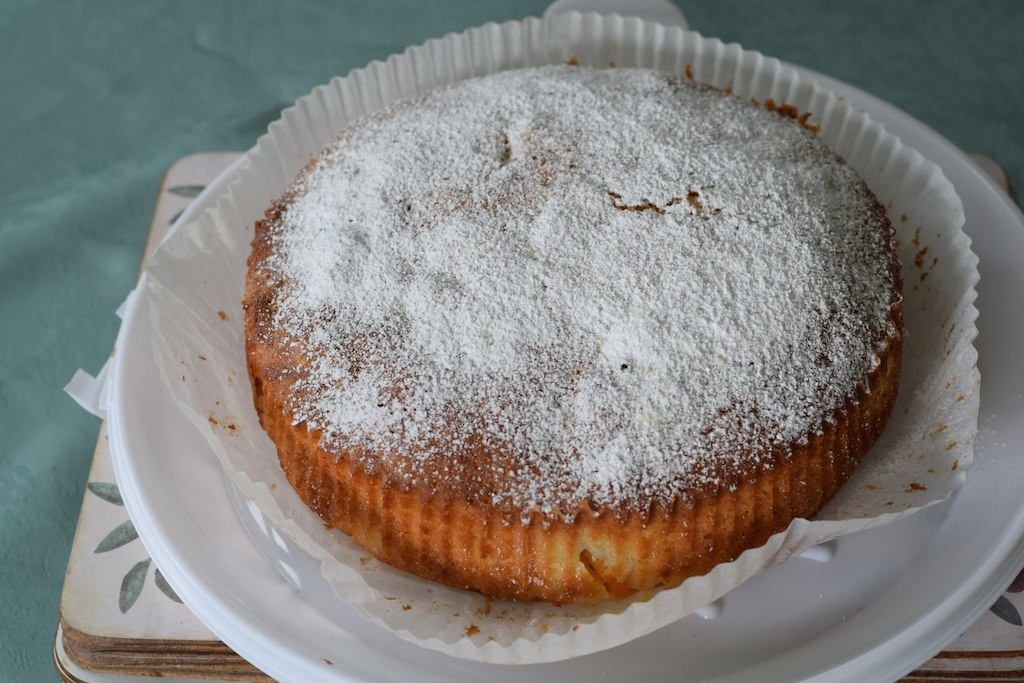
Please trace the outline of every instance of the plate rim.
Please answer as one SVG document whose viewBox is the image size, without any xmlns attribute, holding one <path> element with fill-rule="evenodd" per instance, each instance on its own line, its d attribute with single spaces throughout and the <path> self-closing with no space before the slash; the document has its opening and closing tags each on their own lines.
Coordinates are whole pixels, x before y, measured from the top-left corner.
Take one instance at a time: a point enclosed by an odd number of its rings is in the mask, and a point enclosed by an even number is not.
<svg viewBox="0 0 1024 683">
<path fill-rule="evenodd" d="M 1002 543 L 1007 554 L 1000 556 L 989 556 L 983 564 L 989 572 L 984 579 L 979 578 L 979 573 L 974 574 L 974 583 L 966 582 L 958 594 L 963 592 L 970 584 L 970 595 L 962 597 L 956 606 L 949 599 L 937 604 L 936 611 L 941 607 L 960 613 L 958 618 L 947 617 L 940 622 L 946 625 L 941 631 L 941 635 L 933 632 L 929 638 L 927 632 L 937 630 L 922 624 L 923 620 L 908 625 L 896 637 L 874 649 L 840 663 L 837 667 L 814 675 L 833 675 L 843 670 L 865 665 L 868 660 L 878 661 L 878 651 L 885 649 L 905 650 L 914 645 L 903 641 L 919 642 L 926 639 L 936 651 L 958 633 L 961 628 L 986 610 L 989 602 L 1012 580 L 1014 569 L 1018 569 L 1024 561 L 1024 545 L 1020 545 L 1020 537 L 1012 538 L 1005 536 Z M 976 178 L 1006 206 L 1015 211 L 1018 223 L 1024 228 L 1024 223 L 1019 210 L 967 156 L 939 134 L 921 122 L 890 104 L 853 86 L 811 70 L 794 66 L 802 74 L 818 80 L 836 92 L 849 97 L 861 105 L 868 103 L 872 118 L 879 119 L 875 112 L 880 109 L 885 111 L 886 125 L 889 118 L 902 116 L 904 125 L 915 127 L 918 133 L 930 138 L 929 143 L 943 147 L 946 154 L 952 154 L 957 162 L 974 172 Z M 115 470 L 123 489 L 130 490 L 131 505 L 125 504 L 134 520 L 137 516 L 144 516 L 144 502 L 135 499 L 135 486 L 125 486 L 129 483 L 137 483 L 132 470 L 131 457 L 119 427 L 124 417 L 120 411 L 124 409 L 123 388 L 121 382 L 126 380 L 122 365 L 127 354 L 116 354 L 112 379 L 111 404 L 109 412 L 111 425 L 112 456 L 117 452 L 114 458 Z M 216 202 L 220 194 L 245 162 L 246 157 L 242 156 L 232 164 L 200 194 L 171 230 L 177 230 Z M 143 278 L 133 292 L 126 308 L 117 344 L 119 350 L 128 342 L 137 322 L 139 308 L 145 283 Z M 167 562 L 173 558 L 175 549 L 167 545 L 167 539 L 156 538 L 150 529 L 149 539 L 140 528 L 140 535 L 156 561 L 158 553 Z M 908 669 L 905 662 L 897 664 L 892 657 L 882 659 L 892 662 L 893 666 L 883 669 L 876 666 L 873 671 L 880 675 L 899 675 L 913 669 L 919 662 L 911 662 Z M 211 628 L 217 635 L 229 642 L 232 647 L 243 646 L 247 651 L 246 656 L 252 656 L 254 648 L 249 648 L 228 634 L 217 633 L 217 629 Z M 314 674 L 328 673 L 332 677 L 340 673 L 335 669 L 327 669 L 313 662 L 311 670 L 303 673 Z M 219 616 L 228 621 L 241 619 L 240 615 L 224 613 Z M 965 602 L 972 602 L 969 610 L 953 610 Z M 264 662 L 267 667 L 277 669 L 276 662 Z M 939 167 L 948 175 L 946 167 L 940 163 L 936 162 Z M 271 633 L 265 632 L 262 637 L 273 639 Z M 184 567 L 172 574 L 187 573 Z M 197 614 L 205 624 L 207 619 Z M 969 234 L 973 242 L 978 238 Z M 159 550 L 152 552 L 151 545 Z M 973 602 L 967 599 L 973 595 Z M 140 526 L 147 527 L 145 521 Z M 926 633 L 917 633 L 923 629 Z M 181 576 L 182 581 L 188 577 Z"/>
</svg>

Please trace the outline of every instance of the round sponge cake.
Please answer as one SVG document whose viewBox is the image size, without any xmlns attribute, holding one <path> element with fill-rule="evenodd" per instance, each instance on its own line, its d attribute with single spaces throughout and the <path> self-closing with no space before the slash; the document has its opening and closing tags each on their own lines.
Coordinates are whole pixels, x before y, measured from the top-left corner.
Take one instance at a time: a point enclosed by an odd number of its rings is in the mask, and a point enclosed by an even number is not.
<svg viewBox="0 0 1024 683">
<path fill-rule="evenodd" d="M 759 545 L 798 517 L 810 517 L 840 488 L 881 432 L 896 397 L 902 345 L 901 285 L 892 229 L 883 209 L 863 181 L 788 108 L 752 103 L 681 78 L 649 70 L 556 66 L 503 72 L 458 83 L 388 107 L 348 127 L 310 164 L 256 226 L 245 294 L 247 357 L 256 408 L 289 480 L 310 508 L 383 561 L 426 578 L 505 598 L 588 602 L 677 584 Z"/>
</svg>

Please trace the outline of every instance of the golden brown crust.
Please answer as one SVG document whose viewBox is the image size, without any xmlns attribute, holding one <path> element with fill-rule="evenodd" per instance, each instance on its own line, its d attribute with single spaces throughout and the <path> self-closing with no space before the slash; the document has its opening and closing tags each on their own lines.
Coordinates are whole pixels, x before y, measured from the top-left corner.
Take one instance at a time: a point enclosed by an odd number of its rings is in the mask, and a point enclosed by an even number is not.
<svg viewBox="0 0 1024 683">
<path fill-rule="evenodd" d="M 879 364 L 818 434 L 811 434 L 805 443 L 778 450 L 758 472 L 712 490 L 696 490 L 690 499 L 669 505 L 654 503 L 647 511 L 594 509 L 584 505 L 572 521 L 535 516 L 528 521 L 444 488 L 430 493 L 397 485 L 383 472 L 369 472 L 355 452 L 327 453 L 321 445 L 319 432 L 309 430 L 305 423 L 292 426 L 286 398 L 290 386 L 281 369 L 304 361 L 282 352 L 267 329 L 274 286 L 250 269 L 245 302 L 248 369 L 262 426 L 276 445 L 283 472 L 303 500 L 329 525 L 346 533 L 380 560 L 428 579 L 497 597 L 566 603 L 623 597 L 636 592 L 674 586 L 767 541 L 771 535 L 786 528 L 794 518 L 811 518 L 843 484 L 880 434 L 895 402 L 901 362 L 902 328 L 900 304 L 893 306 L 890 336 L 879 353 Z M 260 225 L 249 264 L 264 259 L 268 247 Z"/>
<path fill-rule="evenodd" d="M 757 456 L 714 472 L 668 503 L 661 498 L 614 506 L 583 502 L 578 509 L 542 513 L 494 503 L 479 482 L 505 470 L 489 466 L 507 454 L 471 443 L 458 454 L 463 477 L 437 478 L 427 487 L 419 487 L 384 467 L 372 467 L 370 463 L 395 460 L 390 453 L 322 446 L 322 433 L 303 422 L 293 424 L 296 379 L 311 360 L 298 344 L 289 343 L 274 323 L 281 274 L 262 267 L 272 254 L 271 229 L 291 200 L 286 194 L 256 226 L 245 294 L 247 361 L 258 417 L 276 447 L 284 474 L 306 504 L 330 526 L 345 532 L 380 560 L 422 577 L 498 597 L 568 603 L 616 598 L 678 584 L 767 541 L 797 518 L 810 518 L 840 489 L 881 433 L 896 400 L 902 353 L 902 304 L 894 303 L 884 328 L 875 332 L 878 364 L 819 428 L 802 442 L 785 444 L 772 450 L 758 443 Z M 874 201 L 867 229 L 883 229 L 888 250 L 877 257 L 888 261 L 896 293 L 900 291 L 899 267 L 884 209 Z M 764 106 L 809 128 L 806 116 L 768 99 Z M 653 203 L 620 204 L 610 191 L 615 209 L 660 210 Z M 365 361 L 346 346 L 347 359 L 356 366 Z M 687 197 L 695 210 L 703 210 L 697 197 Z M 437 473 L 424 470 L 424 480 Z M 438 442 L 453 435 L 437 434 Z"/>
</svg>

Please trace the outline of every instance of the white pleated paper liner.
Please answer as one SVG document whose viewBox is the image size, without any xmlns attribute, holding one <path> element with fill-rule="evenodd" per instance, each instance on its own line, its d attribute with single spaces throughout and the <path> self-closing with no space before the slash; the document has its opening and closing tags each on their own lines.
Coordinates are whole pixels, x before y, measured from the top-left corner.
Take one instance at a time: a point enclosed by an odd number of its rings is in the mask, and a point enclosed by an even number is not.
<svg viewBox="0 0 1024 683">
<path fill-rule="evenodd" d="M 321 86 L 289 108 L 258 143 L 226 196 L 196 222 L 181 228 L 162 245 L 147 268 L 156 360 L 178 403 L 205 436 L 232 481 L 276 530 L 320 562 L 321 574 L 337 596 L 371 620 L 403 638 L 458 657 L 493 663 L 534 663 L 568 658 L 620 645 L 677 620 L 721 596 L 765 568 L 820 543 L 854 531 L 888 523 L 948 497 L 963 481 L 973 457 L 981 382 L 975 362 L 977 259 L 962 228 L 963 213 L 959 198 L 940 170 L 843 100 L 774 60 L 700 35 L 633 19 L 576 13 L 481 27 L 430 42 Z M 736 96 L 792 105 L 820 126 L 820 136 L 859 172 L 886 207 L 898 233 L 905 285 L 906 340 L 899 398 L 888 428 L 853 478 L 813 521 L 798 520 L 763 546 L 648 600 L 560 607 L 544 603 L 503 602 L 425 581 L 377 562 L 341 533 L 327 530 L 294 494 L 279 468 L 274 447 L 258 425 L 245 366 L 242 297 L 253 224 L 301 170 L 346 124 L 396 99 L 414 96 L 438 85 L 506 69 L 567 62 L 572 56 L 582 65 L 658 68 L 732 91 Z M 291 576 L 296 583 L 321 581 L 320 577 Z M 283 542 L 279 562 L 291 566 Z"/>
</svg>

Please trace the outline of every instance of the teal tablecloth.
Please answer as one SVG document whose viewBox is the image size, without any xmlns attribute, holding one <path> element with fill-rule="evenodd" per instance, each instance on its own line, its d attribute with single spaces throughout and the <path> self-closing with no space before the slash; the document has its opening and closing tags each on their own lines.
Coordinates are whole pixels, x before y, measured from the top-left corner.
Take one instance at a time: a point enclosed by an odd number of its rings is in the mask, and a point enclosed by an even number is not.
<svg viewBox="0 0 1024 683">
<path fill-rule="evenodd" d="M 113 313 L 134 282 L 160 177 L 173 160 L 196 151 L 247 149 L 283 107 L 331 77 L 431 37 L 488 21 L 541 14 L 545 0 L 461 0 L 370 2 L 311 0 L 290 3 L 192 0 L 135 3 L 4 0 L 0 9 L 0 452 L 0 681 L 55 680 L 50 655 L 63 576 L 99 422 L 79 408 L 60 390 L 78 366 L 97 371 L 111 350 L 118 322 Z M 1012 185 L 1024 188 L 1024 4 L 1015 0 L 939 2 L 882 0 L 830 3 L 793 0 L 717 0 L 681 3 L 692 28 L 837 77 L 892 102 L 967 150 L 990 155 L 1006 167 Z"/>
</svg>

